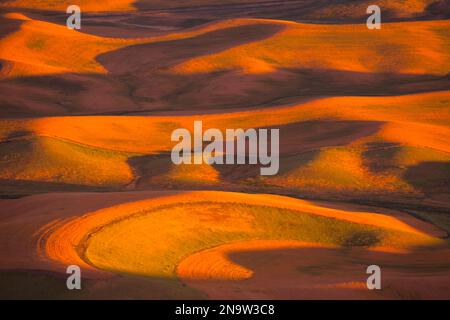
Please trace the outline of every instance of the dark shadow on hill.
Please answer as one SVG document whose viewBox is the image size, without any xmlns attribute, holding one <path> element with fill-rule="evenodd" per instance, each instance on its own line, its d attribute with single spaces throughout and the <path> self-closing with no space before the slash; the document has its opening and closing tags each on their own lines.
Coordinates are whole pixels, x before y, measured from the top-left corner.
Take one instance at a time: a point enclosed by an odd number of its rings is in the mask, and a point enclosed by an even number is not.
<svg viewBox="0 0 450 320">
<path fill-rule="evenodd" d="M 433 19 L 448 19 L 450 16 L 450 0 L 438 0 L 440 1 L 435 1 L 431 3 L 426 7 L 425 12 L 429 15 L 433 17 Z"/>
<path fill-rule="evenodd" d="M 367 276 L 367 266 L 374 265 L 382 265 L 383 283 L 383 298 L 397 299 L 427 297 L 441 298 L 449 296 L 448 292 L 440 286 L 448 279 L 450 263 L 445 251 L 440 252 L 431 248 L 430 252 L 416 251 L 406 254 L 400 254 L 370 250 L 366 247 L 354 248 L 328 248 L 314 247 L 284 248 L 280 245 L 277 249 L 262 248 L 252 249 L 242 249 L 225 253 L 231 262 L 251 271 L 251 277 L 245 280 L 217 279 L 182 279 L 186 284 L 204 291 L 217 299 L 245 299 L 249 297 L 255 297 L 267 299 L 380 299 L 380 291 L 366 289 Z"/>
<path fill-rule="evenodd" d="M 275 23 L 264 25 L 260 24 L 246 25 L 221 29 L 208 32 L 191 38 L 134 45 L 99 55 L 96 59 L 108 69 L 111 74 L 123 74 L 146 71 L 147 72 L 157 69 L 162 69 L 185 60 L 193 57 L 216 53 L 241 45 L 265 39 L 270 37 L 284 29 L 284 26 Z"/>
<path fill-rule="evenodd" d="M 279 174 L 283 174 L 300 166 L 306 165 L 318 155 L 321 148 L 347 145 L 358 139 L 375 134 L 380 128 L 383 123 L 372 121 L 345 121 L 320 120 L 316 121 L 306 121 L 286 125 L 270 127 L 265 129 L 280 129 L 280 169 Z M 154 155 L 134 156 L 129 159 L 128 163 L 135 173 L 135 181 L 128 187 L 139 189 L 161 187 L 173 189 L 186 188 L 195 188 L 208 186 L 207 182 L 185 181 L 173 180 L 169 174 L 171 170 L 177 168 L 172 162 L 170 153 L 166 152 Z M 263 166 L 259 164 L 249 164 L 248 154 L 249 146 L 246 139 L 246 156 L 245 164 L 227 164 L 224 158 L 224 164 L 212 164 L 213 168 L 220 173 L 220 185 L 212 184 L 208 187 L 232 187 L 239 188 L 239 185 L 261 189 L 266 187 L 262 181 L 252 183 L 246 180 L 257 178 L 261 175 L 260 170 Z M 223 150 L 227 152 L 226 143 L 222 141 Z M 185 167 L 195 169 L 195 164 L 190 164 Z M 271 151 L 271 144 L 269 140 L 268 150 Z M 203 148 L 210 143 L 204 142 Z M 233 150 L 237 150 L 236 142 Z M 238 163 L 235 156 L 235 163 Z"/>
<path fill-rule="evenodd" d="M 368 16 L 366 12 L 367 7 L 373 3 L 369 1 L 315 0 L 289 0 L 280 2 L 275 0 L 235 1 L 228 3 L 225 1 L 213 1 L 204 3 L 192 0 L 179 3 L 169 1 L 165 7 L 157 6 L 149 0 L 138 0 L 135 5 L 141 13 L 150 12 L 153 10 L 160 10 L 171 14 L 181 16 L 188 16 L 192 18 L 205 17 L 216 20 L 222 19 L 241 18 L 252 18 L 275 19 L 315 23 L 364 23 Z M 447 0 L 433 1 L 429 6 L 434 10 L 426 9 L 422 12 L 411 14 L 405 14 L 401 8 L 396 9 L 383 8 L 383 21 L 387 22 L 398 21 L 426 20 L 441 19 L 449 16 L 446 12 Z"/>
<path fill-rule="evenodd" d="M 334 0 L 285 0 L 281 2 L 276 0 L 233 1 L 229 3 L 223 0 L 211 1 L 160 1 L 156 2 L 149 0 L 136 0 L 134 5 L 138 10 L 127 12 L 83 12 L 83 28 L 82 32 L 110 37 L 141 37 L 167 33 L 167 30 L 181 30 L 211 22 L 225 19 L 244 18 L 252 18 L 286 20 L 306 23 L 327 24 L 365 23 L 367 19 L 366 8 L 373 3 L 369 1 L 350 1 Z M 437 0 L 430 3 L 422 12 L 408 13 L 403 11 L 401 5 L 396 9 L 382 7 L 383 22 L 429 20 L 446 19 L 450 18 L 450 5 L 448 0 Z M 1 8 L 5 12 L 22 12 L 31 18 L 54 23 L 65 26 L 67 17 L 64 10 L 52 11 L 39 9 L 7 8 Z M 343 7 L 347 2 L 348 8 Z M 407 1 L 404 8 L 408 8 Z"/>
<path fill-rule="evenodd" d="M 129 158 L 127 162 L 133 170 L 135 178 L 130 187 L 139 190 L 146 186 L 156 186 L 162 184 L 161 176 L 168 173 L 172 165 L 170 154 L 164 153 L 154 155 L 134 156 Z"/>
<path fill-rule="evenodd" d="M 284 69 L 267 74 L 244 74 L 238 71 L 225 71 L 206 74 L 178 75 L 155 68 L 147 69 L 143 66 L 136 66 L 139 70 L 121 75 L 68 74 L 0 80 L 0 91 L 11 93 L 0 96 L 0 118 L 23 118 L 45 116 L 86 115 L 153 115 L 168 113 L 175 114 L 191 114 L 246 110 L 271 107 L 304 102 L 325 97 L 354 96 L 373 96 L 377 97 L 441 91 L 450 89 L 450 80 L 446 77 L 438 77 L 421 75 L 370 74 L 330 70 L 306 70 Z"/>
<path fill-rule="evenodd" d="M 334 70 L 282 68 L 263 74 L 247 74 L 237 70 L 226 70 L 208 73 L 177 74 L 167 69 L 181 62 L 200 56 L 219 52 L 243 44 L 267 38 L 281 30 L 283 26 L 275 25 L 251 25 L 222 29 L 187 39 L 136 45 L 127 47 L 98 56 L 97 60 L 107 68 L 109 74 L 89 74 L 69 73 L 56 75 L 32 76 L 0 80 L 0 92 L 8 93 L 0 97 L 0 117 L 6 118 L 23 117 L 77 115 L 129 115 L 152 114 L 170 111 L 175 112 L 198 112 L 206 113 L 218 110 L 235 110 L 276 106 L 284 104 L 298 103 L 328 96 L 373 96 L 396 95 L 438 91 L 450 89 L 450 76 L 442 76 L 407 74 L 397 74 L 388 70 L 384 73 L 365 73 Z"/>
<path fill-rule="evenodd" d="M 377 174 L 385 172 L 389 170 L 398 170 L 400 169 L 394 162 L 395 157 L 402 148 L 401 144 L 388 142 L 373 142 L 366 144 L 366 149 L 362 154 L 364 163 L 373 173 Z"/>
<path fill-rule="evenodd" d="M 7 141 L 18 139 L 20 140 L 23 139 L 27 138 L 35 134 L 31 131 L 27 130 L 16 130 L 18 131 L 13 131 L 9 133 L 4 138 L 2 142 Z"/>
<path fill-rule="evenodd" d="M 2 11 L 0 8 L 0 27 L 1 25 L 0 32 L 0 39 L 5 37 L 14 32 L 18 31 L 23 21 L 20 20 L 10 19 L 2 16 Z"/>
<path fill-rule="evenodd" d="M 0 299 L 6 300 L 96 300 L 117 299 L 121 300 L 166 299 L 203 299 L 206 297 L 201 292 L 183 285 L 175 279 L 150 277 L 142 277 L 130 275 L 112 275 L 111 277 L 103 279 L 96 279 L 83 276 L 81 282 L 82 290 L 68 290 L 66 283 L 68 275 L 64 273 L 64 269 L 60 273 L 42 270 L 34 270 L 18 269 L 16 270 L 4 270 L 0 271 Z"/>
<path fill-rule="evenodd" d="M 374 135 L 381 127 L 383 122 L 369 121 L 351 121 L 329 120 L 314 120 L 294 123 L 285 125 L 264 128 L 269 130 L 274 129 L 279 129 L 280 139 L 279 149 L 280 155 L 280 169 L 277 175 L 282 175 L 301 166 L 306 166 L 318 156 L 321 148 L 344 146 L 364 137 Z M 244 165 L 214 165 L 215 169 L 220 172 L 221 178 L 225 181 L 237 183 L 239 181 L 252 184 L 257 183 L 257 186 L 264 187 L 264 181 L 255 182 L 245 180 L 250 179 L 257 178 L 261 175 L 260 168 L 265 166 L 258 164 L 246 164 Z M 268 145 L 268 151 L 272 150 L 270 141 Z M 248 153 L 249 147 L 247 140 L 246 147 Z M 237 150 L 237 146 L 235 142 L 235 150 Z M 250 162 L 246 157 L 246 163 Z"/>
<path fill-rule="evenodd" d="M 34 194 L 53 192 L 106 192 L 119 191 L 121 187 L 112 187 L 104 186 L 106 187 L 73 184 L 54 182 L 10 179 L 0 179 L 0 198 L 18 198 Z"/>
<path fill-rule="evenodd" d="M 215 109 L 232 109 L 273 106 L 285 103 L 301 102 L 308 99 L 326 96 L 342 96 L 353 95 L 373 96 L 396 95 L 445 90 L 450 88 L 450 81 L 448 77 L 411 74 L 399 74 L 388 70 L 384 73 L 368 73 L 334 70 L 312 69 L 280 68 L 275 71 L 262 74 L 252 74 L 244 73 L 239 70 L 226 70 L 203 73 L 177 74 L 167 68 L 195 57 L 220 51 L 238 45 L 236 38 L 243 44 L 265 37 L 279 30 L 280 26 L 250 25 L 211 32 L 193 38 L 132 46 L 100 55 L 97 60 L 103 64 L 116 79 L 127 86 L 130 98 L 141 107 L 143 112 L 168 110 L 177 111 L 193 110 L 204 111 Z"/>
<path fill-rule="evenodd" d="M 441 193 L 450 194 L 450 162 L 423 162 L 415 166 L 409 167 L 406 171 L 404 175 L 405 180 L 419 190 L 426 194 L 437 194 Z"/>
</svg>

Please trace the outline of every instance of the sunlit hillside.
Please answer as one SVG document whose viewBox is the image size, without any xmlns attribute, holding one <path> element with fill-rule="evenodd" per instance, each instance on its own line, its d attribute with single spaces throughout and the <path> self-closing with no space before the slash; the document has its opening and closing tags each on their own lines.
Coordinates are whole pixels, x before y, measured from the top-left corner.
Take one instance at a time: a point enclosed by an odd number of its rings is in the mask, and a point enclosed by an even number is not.
<svg viewBox="0 0 450 320">
<path fill-rule="evenodd" d="M 429 94 L 409 95 L 397 97 L 360 98 L 356 97 L 328 98 L 288 107 L 274 109 L 270 118 L 266 118 L 266 111 L 254 111 L 200 116 L 156 117 L 76 117 L 46 118 L 31 120 L 7 120 L 2 123 L 2 138 L 12 140 L 3 147 L 5 154 L 13 150 L 21 159 L 30 153 L 27 140 L 39 137 L 52 137 L 63 141 L 45 139 L 53 146 L 49 151 L 56 150 L 73 142 L 93 151 L 76 157 L 58 158 L 61 168 L 50 166 L 54 174 L 43 177 L 39 166 L 32 164 L 41 160 L 31 157 L 26 168 L 30 173 L 24 175 L 21 162 L 4 159 L 4 178 L 32 181 L 62 182 L 83 185 L 92 185 L 91 181 L 97 174 L 92 164 L 93 174 L 75 168 L 84 163 L 81 157 L 94 161 L 105 161 L 98 158 L 103 154 L 108 154 L 123 170 L 111 170 L 108 174 L 125 188 L 131 178 L 130 173 L 134 172 L 135 186 L 141 189 L 154 185 L 187 186 L 198 187 L 198 183 L 218 186 L 231 184 L 252 185 L 259 190 L 272 186 L 287 187 L 319 194 L 345 195 L 349 189 L 354 191 L 353 197 L 359 195 L 380 194 L 395 196 L 396 192 L 418 196 L 423 193 L 448 193 L 448 171 L 450 131 L 447 126 L 450 120 L 448 114 L 449 98 L 448 91 Z M 170 163 L 170 151 L 174 144 L 170 139 L 172 129 L 179 127 L 191 128 L 194 120 L 203 120 L 205 129 L 217 127 L 223 129 L 237 125 L 241 128 L 279 127 L 285 138 L 280 142 L 281 160 L 281 170 L 279 176 L 268 178 L 259 178 L 257 169 L 232 167 L 241 174 L 230 175 L 230 170 L 218 166 L 214 168 L 203 167 L 185 168 L 174 166 Z M 422 166 L 429 167 L 428 175 L 419 174 Z M 109 186 L 110 182 L 99 177 L 100 186 Z M 120 174 L 124 170 L 130 172 L 125 177 Z M 91 179 L 85 180 L 85 173 Z M 332 112 L 329 106 L 335 106 Z M 16 145 L 25 147 L 16 149 Z"/>
<path fill-rule="evenodd" d="M 193 59 L 173 67 L 174 72 L 187 73 L 208 73 L 232 69 L 240 69 L 246 73 L 269 73 L 281 69 L 305 69 L 336 70 L 366 73 L 394 73 L 436 75 L 445 75 L 449 68 L 450 61 L 449 50 L 450 26 L 448 21 L 434 21 L 430 22 L 399 23 L 385 24 L 382 33 L 368 32 L 365 25 L 307 25 L 299 24 L 291 25 L 285 30 L 266 40 L 230 49 L 219 53 Z"/>
<path fill-rule="evenodd" d="M 450 294 L 450 13 L 447 0 L 380 1 L 382 29 L 372 31 L 366 27 L 368 1 L 264 0 L 201 0 L 171 1 L 156 0 L 78 1 L 82 11 L 81 30 L 71 30 L 65 26 L 67 1 L 0 0 L 0 293 L 0 299 L 323 299 L 448 299 Z M 210 157 L 232 155 L 232 139 L 223 134 L 229 129 L 279 129 L 279 145 L 270 154 L 279 169 L 274 175 L 263 175 L 261 169 L 269 164 L 249 164 L 250 155 L 238 158 L 247 163 L 209 163 Z M 194 164 L 176 164 L 171 156 L 177 141 L 172 141 L 173 131 L 186 128 L 195 143 L 186 152 Z M 82 268 L 83 290 L 66 290 L 66 267 L 75 264 Z M 383 266 L 383 290 L 367 290 L 367 267 L 371 265 Z M 214 143 L 227 149 L 203 155 L 203 150 L 213 138 L 201 136 L 207 129 L 217 129 Z M 275 148 L 275 141 L 259 141 L 254 153 L 263 156 L 262 142 Z"/>
<path fill-rule="evenodd" d="M 286 1 L 281 4 L 266 0 L 247 0 L 243 1 L 235 0 L 189 0 L 185 1 L 163 0 L 119 0 L 105 1 L 81 0 L 76 3 L 86 12 L 97 12 L 134 11 L 140 9 L 157 9 L 188 8 L 192 7 L 199 8 L 213 6 L 221 9 L 234 8 L 242 8 L 241 12 L 250 9 L 254 11 L 261 10 L 261 14 L 269 14 L 264 9 L 265 6 L 279 15 L 278 11 L 284 11 L 284 15 L 289 16 L 290 12 L 298 14 L 300 18 L 338 20 L 356 18 L 363 16 L 368 6 L 374 4 L 370 1 L 366 0 L 349 1 L 299 0 Z M 436 14 L 439 9 L 445 6 L 445 1 L 439 0 L 401 0 L 395 1 L 385 0 L 381 0 L 376 3 L 385 9 L 388 18 L 412 18 Z M 26 8 L 40 10 L 65 11 L 68 6 L 74 4 L 70 1 L 46 0 L 35 1 L 25 0 L 5 0 L 0 5 L 6 8 Z M 209 12 L 215 13 L 210 8 Z"/>
</svg>

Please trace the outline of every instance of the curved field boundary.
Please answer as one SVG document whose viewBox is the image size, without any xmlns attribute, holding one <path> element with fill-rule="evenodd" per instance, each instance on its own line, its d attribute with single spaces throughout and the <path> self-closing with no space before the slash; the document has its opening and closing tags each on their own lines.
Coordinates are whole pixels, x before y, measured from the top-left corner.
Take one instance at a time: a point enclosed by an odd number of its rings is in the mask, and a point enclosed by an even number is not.
<svg viewBox="0 0 450 320">
<path fill-rule="evenodd" d="M 45 255 L 51 259 L 66 264 L 78 264 L 86 268 L 93 269 L 84 259 L 88 241 L 91 236 L 103 228 L 116 224 L 134 216 L 159 207 L 171 205 L 193 204 L 208 201 L 216 203 L 240 204 L 254 206 L 263 206 L 298 211 L 329 218 L 408 233 L 424 239 L 432 239 L 436 236 L 442 236 L 441 232 L 437 230 L 433 226 L 401 213 L 396 213 L 391 216 L 382 214 L 360 211 L 348 211 L 337 209 L 321 207 L 317 204 L 310 202 L 281 196 L 262 194 L 246 194 L 226 192 L 206 191 L 198 191 L 181 193 L 163 197 L 119 205 L 94 212 L 72 220 L 46 234 L 45 245 Z"/>
<path fill-rule="evenodd" d="M 336 248 L 336 246 L 325 245 L 314 243 L 309 243 L 297 241 L 281 240 L 256 240 L 252 241 L 247 241 L 231 243 L 204 250 L 189 256 L 180 262 L 177 268 L 177 276 L 183 280 L 187 279 L 204 280 L 212 279 L 217 280 L 243 280 L 252 278 L 254 271 L 238 264 L 234 262 L 230 259 L 230 255 L 235 253 L 251 251 L 255 251 L 262 252 L 281 249 L 291 249 L 308 247 L 309 248 Z"/>
</svg>

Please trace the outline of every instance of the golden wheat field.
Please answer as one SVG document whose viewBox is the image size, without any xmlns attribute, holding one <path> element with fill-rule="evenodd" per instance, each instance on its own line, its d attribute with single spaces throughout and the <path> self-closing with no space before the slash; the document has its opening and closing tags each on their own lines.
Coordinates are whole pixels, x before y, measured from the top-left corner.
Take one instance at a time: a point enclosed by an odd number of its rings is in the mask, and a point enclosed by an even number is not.
<svg viewBox="0 0 450 320">
<path fill-rule="evenodd" d="M 0 299 L 266 299 L 270 300 L 329 299 L 450 299 L 450 3 L 444 0 L 376 1 L 382 12 L 381 30 L 367 28 L 369 0 L 345 1 L 194 0 L 180 1 L 144 0 L 80 0 L 81 29 L 67 28 L 69 1 L 4 0 L 0 2 Z M 251 163 L 251 138 L 244 140 L 245 161 L 228 163 L 229 146 L 239 146 L 239 137 L 225 135 L 231 129 L 253 130 L 260 141 L 255 151 L 261 162 Z M 262 132 L 279 132 L 279 143 L 266 142 L 277 165 L 276 174 L 262 175 Z M 175 163 L 173 156 L 177 143 L 174 133 L 181 129 L 189 133 L 190 162 Z M 202 124 L 202 133 L 223 132 L 209 157 L 199 152 L 212 139 L 197 142 L 198 123 Z M 74 265 L 81 268 L 83 290 L 66 289 L 67 268 Z M 382 289 L 368 290 L 366 268 L 374 265 L 382 269 Z M 224 145 L 223 163 L 217 160 Z"/>
</svg>

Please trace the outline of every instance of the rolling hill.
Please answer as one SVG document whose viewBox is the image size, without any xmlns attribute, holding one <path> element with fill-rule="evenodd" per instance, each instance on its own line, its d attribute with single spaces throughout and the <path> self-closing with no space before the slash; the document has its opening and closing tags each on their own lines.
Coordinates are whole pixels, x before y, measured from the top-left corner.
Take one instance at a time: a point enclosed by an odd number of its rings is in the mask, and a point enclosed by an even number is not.
<svg viewBox="0 0 450 320">
<path fill-rule="evenodd" d="M 0 281 L 0 298 L 117 299 L 448 299 L 450 290 L 450 143 L 450 3 L 446 0 L 382 1 L 382 30 L 368 30 L 365 24 L 369 1 L 256 0 L 116 1 L 79 1 L 84 17 L 81 31 L 65 28 L 67 1 L 0 0 Z M 182 127 L 192 131 L 195 121 L 203 121 L 203 129 L 280 129 L 280 170 L 276 176 L 260 176 L 260 165 L 175 165 L 171 160 L 171 132 Z M 65 291 L 66 266 L 76 264 L 82 267 L 84 291 Z M 366 290 L 367 266 L 375 264 L 383 267 L 383 290 Z"/>
</svg>

